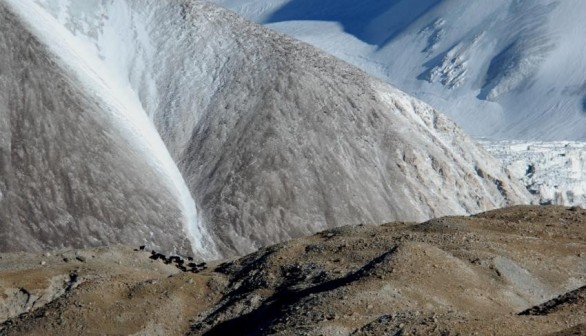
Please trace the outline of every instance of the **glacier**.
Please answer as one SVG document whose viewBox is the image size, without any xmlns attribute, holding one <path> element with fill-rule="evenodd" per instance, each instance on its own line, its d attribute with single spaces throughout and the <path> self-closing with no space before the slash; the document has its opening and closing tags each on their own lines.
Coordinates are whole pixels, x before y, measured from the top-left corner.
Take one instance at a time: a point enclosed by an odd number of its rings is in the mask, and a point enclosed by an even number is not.
<svg viewBox="0 0 586 336">
<path fill-rule="evenodd" d="M 537 197 L 540 204 L 554 204 L 586 208 L 586 143 L 570 141 L 545 142 L 525 141 L 493 141 L 481 140 L 478 142 L 497 158 L 501 160 L 512 176 L 520 181 L 531 193 Z"/>
<path fill-rule="evenodd" d="M 523 171 L 510 167 L 515 175 L 541 203 L 586 206 L 580 195 L 584 195 L 584 187 L 575 164 L 584 160 L 571 148 L 584 148 L 577 142 L 568 147 L 559 142 L 544 143 L 548 140 L 586 140 L 586 65 L 581 56 L 584 52 L 583 38 L 586 27 L 580 15 L 586 9 L 583 0 L 555 1 L 550 0 L 524 1 L 501 0 L 482 3 L 456 0 L 390 1 L 373 1 L 362 3 L 348 1 L 258 0 L 211 0 L 265 26 L 307 42 L 345 60 L 427 102 L 448 115 L 472 135 L 482 139 L 481 144 L 508 166 L 534 165 L 539 168 L 535 176 L 528 178 Z M 573 166 L 544 159 L 547 154 L 533 150 L 537 147 L 551 152 L 547 157 L 572 156 Z M 524 154 L 515 148 L 527 148 Z"/>
</svg>

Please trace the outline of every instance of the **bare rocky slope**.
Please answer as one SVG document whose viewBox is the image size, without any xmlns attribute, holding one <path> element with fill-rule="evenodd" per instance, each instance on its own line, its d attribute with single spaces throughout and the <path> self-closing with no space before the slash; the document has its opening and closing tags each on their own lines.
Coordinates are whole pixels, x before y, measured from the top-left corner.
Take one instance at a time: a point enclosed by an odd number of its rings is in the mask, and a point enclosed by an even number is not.
<svg viewBox="0 0 586 336">
<path fill-rule="evenodd" d="M 2 27 L 0 31 L 2 71 L 2 164 L 7 173 L 1 175 L 2 250 L 34 250 L 42 247 L 87 246 L 144 241 L 172 251 L 190 243 L 200 258 L 208 259 L 251 252 L 262 246 L 342 225 L 402 220 L 419 221 L 447 214 L 470 214 L 510 204 L 530 202 L 526 190 L 503 172 L 501 165 L 444 116 L 423 103 L 310 46 L 261 27 L 216 6 L 198 1 L 110 0 L 97 2 L 26 0 L 0 0 Z"/>
<path fill-rule="evenodd" d="M 240 259 L 205 265 L 163 257 L 145 250 L 120 247 L 84 250 L 64 250 L 44 254 L 0 254 L 0 335 L 76 335 L 85 334 L 170 335 L 438 335 L 583 335 L 586 328 L 586 209 L 554 206 L 518 206 L 467 217 L 445 217 L 422 223 L 392 223 L 380 226 L 363 225 L 342 227 L 266 248 Z"/>
</svg>

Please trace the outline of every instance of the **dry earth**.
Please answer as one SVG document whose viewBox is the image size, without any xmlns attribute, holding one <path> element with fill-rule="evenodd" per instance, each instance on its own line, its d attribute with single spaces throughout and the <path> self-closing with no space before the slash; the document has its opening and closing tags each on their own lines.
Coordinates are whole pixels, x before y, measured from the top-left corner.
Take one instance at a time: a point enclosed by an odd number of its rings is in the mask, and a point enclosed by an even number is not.
<svg viewBox="0 0 586 336">
<path fill-rule="evenodd" d="M 62 251 L 43 254 L 2 254 L 0 261 L 0 324 L 0 335 L 44 334 L 49 335 L 169 335 L 180 334 L 203 335 L 509 335 L 586 335 L 586 210 L 579 208 L 519 206 L 468 217 L 445 217 L 420 224 L 394 223 L 378 226 L 364 225 L 334 229 L 312 236 L 269 247 L 237 260 L 202 265 L 185 260 L 181 271 L 177 259 L 170 263 L 151 259 L 151 252 L 125 247 Z"/>
</svg>

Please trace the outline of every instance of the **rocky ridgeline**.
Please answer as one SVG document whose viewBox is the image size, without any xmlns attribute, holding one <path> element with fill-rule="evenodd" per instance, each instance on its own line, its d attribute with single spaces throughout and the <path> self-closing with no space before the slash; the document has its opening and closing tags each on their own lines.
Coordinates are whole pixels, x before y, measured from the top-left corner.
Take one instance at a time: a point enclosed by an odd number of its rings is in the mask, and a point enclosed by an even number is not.
<svg viewBox="0 0 586 336">
<path fill-rule="evenodd" d="M 62 253 L 52 253 L 50 257 L 32 254 L 0 255 L 0 309 L 10 301 L 15 309 L 0 319 L 0 335 L 84 335 L 88 334 L 145 335 L 386 335 L 582 335 L 586 329 L 586 301 L 584 297 L 586 281 L 586 210 L 579 207 L 541 206 L 520 206 L 467 217 L 444 217 L 421 223 L 391 223 L 380 226 L 362 225 L 331 229 L 318 234 L 263 248 L 254 253 L 238 259 L 203 264 L 190 257 L 167 255 L 145 247 L 133 248 L 116 247 L 68 252 L 69 262 L 64 262 Z"/>
<path fill-rule="evenodd" d="M 586 285 L 577 289 L 564 294 L 542 304 L 538 305 L 519 313 L 519 315 L 547 315 L 555 312 L 561 309 L 563 306 L 574 305 L 581 303 L 584 304 L 586 301 Z"/>
</svg>

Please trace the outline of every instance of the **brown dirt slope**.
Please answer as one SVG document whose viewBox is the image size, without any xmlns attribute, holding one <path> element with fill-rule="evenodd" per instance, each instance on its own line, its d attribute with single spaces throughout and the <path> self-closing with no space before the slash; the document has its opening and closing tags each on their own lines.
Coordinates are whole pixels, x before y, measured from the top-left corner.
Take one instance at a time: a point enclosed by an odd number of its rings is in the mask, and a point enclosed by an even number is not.
<svg viewBox="0 0 586 336">
<path fill-rule="evenodd" d="M 237 260 L 190 268 L 186 259 L 180 271 L 177 259 L 173 262 L 149 259 L 150 253 L 123 247 L 59 252 L 51 255 L 3 254 L 0 260 L 0 322 L 0 335 L 47 334 L 71 335 L 88 334 L 132 335 L 232 335 L 516 335 L 583 335 L 586 331 L 586 304 L 584 296 L 586 281 L 586 210 L 578 208 L 519 206 L 468 217 L 446 217 L 419 224 L 393 223 L 380 226 L 358 226 L 333 229 L 308 237 L 269 247 Z"/>
</svg>

